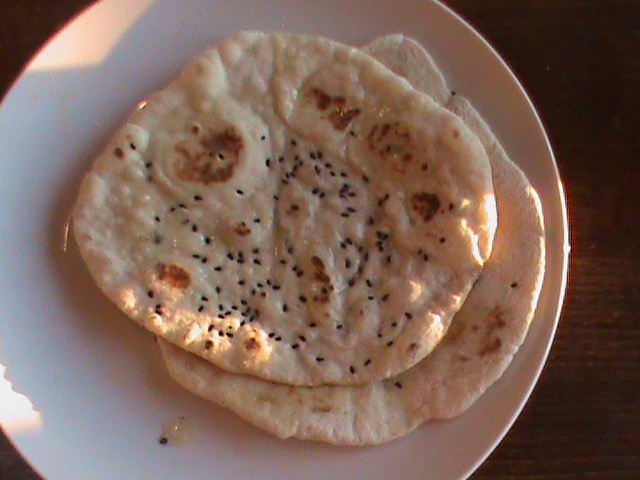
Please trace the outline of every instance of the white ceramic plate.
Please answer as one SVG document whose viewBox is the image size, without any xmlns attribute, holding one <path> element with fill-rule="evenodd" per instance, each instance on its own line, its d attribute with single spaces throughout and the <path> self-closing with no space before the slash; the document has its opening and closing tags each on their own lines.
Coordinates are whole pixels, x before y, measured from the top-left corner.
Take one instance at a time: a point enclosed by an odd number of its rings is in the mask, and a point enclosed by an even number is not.
<svg viewBox="0 0 640 480">
<path fill-rule="evenodd" d="M 548 353 L 556 327 L 566 281 L 568 248 L 566 211 L 562 189 L 550 146 L 535 110 L 520 85 L 494 51 L 473 30 L 444 6 L 429 1 L 263 0 L 104 0 L 75 19 L 38 54 L 6 97 L 0 111 L 0 227 L 3 237 L 0 247 L 0 373 L 10 381 L 0 382 L 0 422 L 12 441 L 34 467 L 48 480 L 213 478 L 220 479 L 423 479 L 465 479 L 487 456 L 510 427 L 532 390 Z M 105 140 L 139 100 L 171 79 L 188 59 L 224 37 L 241 29 L 280 30 L 320 34 L 358 46 L 383 33 L 402 32 L 421 41 L 445 72 L 452 88 L 468 97 L 489 122 L 515 161 L 524 169 L 543 200 L 548 234 L 548 267 L 540 305 L 527 341 L 506 374 L 468 413 L 453 421 L 428 424 L 404 439 L 376 448 L 336 448 L 319 444 L 277 440 L 182 390 L 167 377 L 151 337 L 122 316 L 94 286 L 72 243 L 65 253 L 63 246 L 65 224 L 81 178 Z M 196 438 L 180 447 L 163 447 L 157 443 L 162 424 L 182 414 L 196 424 Z"/>
</svg>

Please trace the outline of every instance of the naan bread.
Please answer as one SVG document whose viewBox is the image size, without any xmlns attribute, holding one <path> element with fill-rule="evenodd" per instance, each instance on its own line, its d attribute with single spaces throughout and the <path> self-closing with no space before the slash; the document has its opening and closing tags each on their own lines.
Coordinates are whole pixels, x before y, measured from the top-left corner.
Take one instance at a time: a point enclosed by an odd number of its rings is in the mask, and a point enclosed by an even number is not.
<svg viewBox="0 0 640 480">
<path fill-rule="evenodd" d="M 283 438 L 294 437 L 343 445 L 361 445 L 382 443 L 407 434 L 427 420 L 453 418 L 468 409 L 505 371 L 525 338 L 539 298 L 545 263 L 545 249 L 542 210 L 539 198 L 521 170 L 511 161 L 491 131 L 467 100 L 459 96 L 450 96 L 446 106 L 460 115 L 482 141 L 491 162 L 500 222 L 493 252 L 476 284 L 461 309 L 456 315 L 447 335 L 433 353 L 409 370 L 391 379 L 360 386 L 291 387 L 227 373 L 163 341 L 160 345 L 166 365 L 172 377 L 190 391 L 232 410 L 250 422 Z M 442 91 L 447 85 L 443 83 L 425 85 L 427 93 Z M 412 57 L 420 72 L 426 64 L 435 65 L 432 60 Z M 374 41 L 376 55 L 384 51 L 384 37 Z M 390 38 L 392 51 L 397 43 L 397 35 Z M 401 70 L 411 73 L 411 65 L 404 65 Z M 432 72 L 428 78 L 438 78 L 439 72 Z M 388 55 L 379 55 L 383 61 Z"/>
<path fill-rule="evenodd" d="M 99 287 L 128 315 L 155 334 L 225 370 L 294 385 L 356 384 L 384 379 L 408 369 L 430 353 L 441 340 L 489 256 L 494 235 L 496 210 L 489 163 L 479 139 L 455 116 L 359 50 L 321 38 L 279 34 L 242 33 L 203 54 L 185 69 L 179 79 L 151 98 L 120 129 L 83 182 L 73 217 L 74 232 L 82 255 Z"/>
</svg>

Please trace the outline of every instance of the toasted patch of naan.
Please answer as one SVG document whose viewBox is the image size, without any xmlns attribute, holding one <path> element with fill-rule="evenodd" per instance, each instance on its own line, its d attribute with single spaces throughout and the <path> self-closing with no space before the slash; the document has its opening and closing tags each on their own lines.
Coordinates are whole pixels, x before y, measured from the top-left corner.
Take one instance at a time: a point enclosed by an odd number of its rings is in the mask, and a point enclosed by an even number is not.
<svg viewBox="0 0 640 480">
<path fill-rule="evenodd" d="M 434 352 L 412 368 L 393 378 L 359 386 L 290 387 L 243 376 L 229 374 L 166 342 L 160 342 L 163 358 L 172 377 L 193 393 L 228 408 L 255 425 L 284 438 L 293 437 L 345 445 L 379 444 L 407 434 L 427 420 L 452 418 L 467 410 L 505 371 L 524 340 L 538 303 L 545 265 L 545 248 L 543 214 L 539 198 L 524 174 L 510 159 L 489 128 L 467 100 L 457 95 L 448 98 L 446 105 L 463 119 L 481 139 L 491 162 L 500 222 L 492 253 L 478 281 L 455 317 L 447 335 Z M 446 85 L 429 83 L 424 87 L 427 93 L 440 92 Z M 384 37 L 374 42 L 376 52 L 384 51 Z M 395 35 L 391 40 L 391 52 L 395 52 L 398 39 Z M 418 70 L 423 71 L 424 61 L 411 57 L 418 62 Z M 428 78 L 443 78 L 439 72 L 433 72 Z M 404 65 L 402 69 L 410 75 L 411 65 Z"/>
<path fill-rule="evenodd" d="M 358 49 L 316 37 L 251 32 L 239 34 L 195 59 L 169 87 L 151 97 L 118 131 L 83 182 L 73 217 L 74 233 L 82 255 L 99 287 L 128 315 L 156 335 L 226 371 L 293 385 L 359 384 L 388 378 L 418 363 L 438 345 L 489 257 L 495 230 L 496 207 L 488 158 L 479 140 L 460 119 Z"/>
</svg>

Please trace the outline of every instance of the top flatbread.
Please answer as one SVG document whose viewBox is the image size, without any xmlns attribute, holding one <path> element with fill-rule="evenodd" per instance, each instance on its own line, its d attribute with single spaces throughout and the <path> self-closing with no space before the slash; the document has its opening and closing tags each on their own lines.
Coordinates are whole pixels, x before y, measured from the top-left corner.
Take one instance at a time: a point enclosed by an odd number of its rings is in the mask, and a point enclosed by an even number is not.
<svg viewBox="0 0 640 480">
<path fill-rule="evenodd" d="M 294 385 L 353 384 L 383 379 L 405 370 L 429 354 L 442 338 L 488 258 L 494 236 L 495 203 L 488 159 L 480 142 L 462 121 L 359 50 L 316 37 L 243 33 L 206 52 L 186 68 L 179 79 L 148 100 L 116 135 L 83 183 L 74 213 L 74 232 L 84 259 L 101 289 L 128 315 L 159 336 L 227 370 Z"/>
<path fill-rule="evenodd" d="M 294 388 L 227 373 L 190 354 L 163 342 L 160 346 L 170 374 L 190 391 L 231 409 L 252 423 L 279 436 L 316 440 L 342 445 L 361 445 L 382 443 L 407 434 L 426 420 L 452 418 L 465 411 L 503 374 L 524 340 L 539 299 L 545 265 L 545 250 L 542 208 L 538 196 L 522 172 L 509 158 L 489 128 L 467 100 L 458 95 L 449 97 L 444 103 L 467 123 L 479 137 L 488 153 L 492 167 L 500 221 L 492 255 L 462 308 L 456 315 L 446 336 L 433 353 L 409 370 L 394 378 L 366 385 L 343 387 Z M 373 41 L 375 55 L 382 52 L 381 59 L 392 57 L 398 45 L 410 45 L 411 52 L 416 53 L 415 41 L 398 42 L 398 36 L 388 36 Z M 420 55 L 410 55 L 412 63 L 401 65 L 399 70 L 410 75 L 437 67 L 425 51 Z M 424 85 L 425 91 L 437 95 L 448 87 L 437 69 L 428 78 L 441 79 Z"/>
</svg>

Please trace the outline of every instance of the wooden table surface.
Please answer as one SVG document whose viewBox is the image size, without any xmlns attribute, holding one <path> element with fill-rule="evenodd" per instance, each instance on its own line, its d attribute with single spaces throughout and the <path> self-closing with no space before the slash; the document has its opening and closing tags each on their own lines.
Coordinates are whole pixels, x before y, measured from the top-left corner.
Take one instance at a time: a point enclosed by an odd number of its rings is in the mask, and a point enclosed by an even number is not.
<svg viewBox="0 0 640 480">
<path fill-rule="evenodd" d="M 640 226 L 640 21 L 640 2 L 632 0 L 447 0 L 448 4 L 472 23 L 499 51 L 528 90 L 546 126 L 569 197 L 573 253 L 569 292 L 554 347 L 536 390 L 513 428 L 494 453 L 474 476 L 473 480 L 635 480 L 640 479 Z M 0 93 L 4 93 L 36 50 L 59 28 L 91 2 L 87 0 L 0 0 Z M 0 433 L 0 479 L 33 480 L 39 479 Z"/>
</svg>

